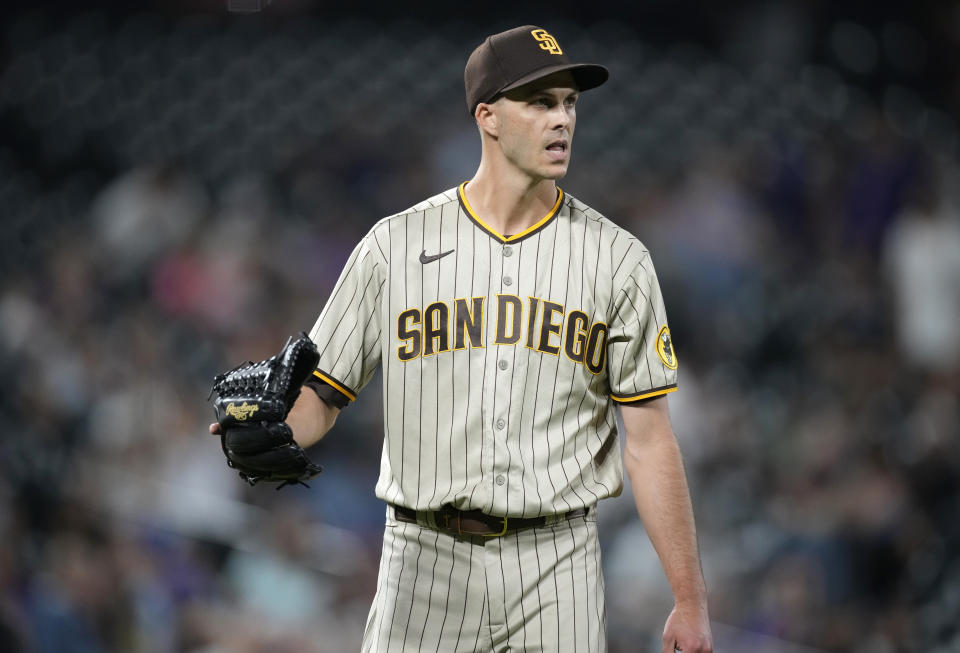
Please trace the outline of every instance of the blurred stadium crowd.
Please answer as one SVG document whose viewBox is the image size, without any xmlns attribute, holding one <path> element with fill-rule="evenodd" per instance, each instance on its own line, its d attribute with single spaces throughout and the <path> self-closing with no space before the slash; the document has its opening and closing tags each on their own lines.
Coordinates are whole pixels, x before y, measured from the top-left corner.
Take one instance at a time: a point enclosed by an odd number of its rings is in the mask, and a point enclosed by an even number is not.
<svg viewBox="0 0 960 653">
<path fill-rule="evenodd" d="M 0 72 L 0 203 L 4 238 L 0 239 L 0 367 L 5 375 L 0 470 L 0 649 L 6 651 L 356 651 L 375 582 L 384 507 L 372 494 L 381 444 L 379 377 L 343 415 L 331 435 L 310 453 L 327 468 L 310 489 L 247 488 L 224 464 L 218 441 L 205 433 L 213 412 L 205 401 L 213 375 L 240 362 L 268 357 L 294 332 L 311 327 L 353 245 L 376 220 L 471 176 L 480 151 L 474 127 L 462 107 L 462 66 L 472 46 L 504 25 L 363 22 L 90 11 L 62 18 L 34 11 L 6 23 Z M 624 23 L 555 21 L 546 24 L 576 57 L 610 66 L 611 84 L 582 100 L 572 172 L 561 185 L 634 233 L 651 248 L 663 287 L 681 367 L 681 390 L 669 399 L 693 491 L 719 651 L 960 651 L 960 174 L 956 124 L 904 82 L 875 93 L 846 76 L 871 56 L 922 70 L 923 37 L 905 25 L 887 26 L 879 36 L 850 21 L 833 26 L 834 64 L 778 57 L 724 58 L 696 44 L 651 45 Z M 671 595 L 626 492 L 601 507 L 611 651 L 655 649 Z"/>
</svg>

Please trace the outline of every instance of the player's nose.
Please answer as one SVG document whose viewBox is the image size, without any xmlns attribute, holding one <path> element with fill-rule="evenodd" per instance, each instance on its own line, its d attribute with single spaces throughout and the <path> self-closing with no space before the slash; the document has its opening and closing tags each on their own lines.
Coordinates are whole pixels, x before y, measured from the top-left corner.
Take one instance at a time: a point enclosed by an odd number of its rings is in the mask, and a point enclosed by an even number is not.
<svg viewBox="0 0 960 653">
<path fill-rule="evenodd" d="M 568 109 L 560 103 L 552 109 L 552 117 L 555 129 L 561 129 L 571 125 L 572 117 Z"/>
</svg>

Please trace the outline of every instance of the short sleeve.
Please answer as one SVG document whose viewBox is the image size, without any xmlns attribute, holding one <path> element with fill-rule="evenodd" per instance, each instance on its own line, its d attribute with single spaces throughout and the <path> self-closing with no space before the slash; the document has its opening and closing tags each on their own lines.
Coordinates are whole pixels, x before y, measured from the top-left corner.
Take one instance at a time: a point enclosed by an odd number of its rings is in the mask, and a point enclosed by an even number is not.
<svg viewBox="0 0 960 653">
<path fill-rule="evenodd" d="M 371 379 L 380 361 L 381 314 L 381 298 L 385 282 L 385 263 L 379 256 L 379 251 L 371 231 L 357 246 L 346 263 L 339 279 L 310 334 L 320 353 L 320 359 L 314 374 L 313 388 L 321 398 L 340 408 L 354 400 L 357 394 Z"/>
<path fill-rule="evenodd" d="M 678 361 L 673 347 L 663 299 L 652 261 L 645 250 L 637 262 L 623 280 L 614 301 L 608 340 L 608 375 L 611 397 L 616 402 L 626 404 L 647 400 L 676 390 Z"/>
</svg>

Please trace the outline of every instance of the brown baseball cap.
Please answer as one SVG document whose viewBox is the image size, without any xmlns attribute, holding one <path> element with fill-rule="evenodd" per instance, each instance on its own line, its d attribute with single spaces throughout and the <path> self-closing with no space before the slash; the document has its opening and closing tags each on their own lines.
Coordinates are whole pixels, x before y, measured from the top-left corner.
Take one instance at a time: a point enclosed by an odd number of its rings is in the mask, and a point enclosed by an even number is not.
<svg viewBox="0 0 960 653">
<path fill-rule="evenodd" d="M 464 77 L 468 110 L 473 113 L 480 102 L 491 102 L 505 92 L 559 71 L 570 71 L 580 91 L 591 89 L 603 84 L 608 78 L 609 72 L 605 67 L 598 64 L 572 63 L 553 35 L 541 28 L 531 25 L 526 25 L 489 36 L 471 53 L 465 68 Z"/>
</svg>

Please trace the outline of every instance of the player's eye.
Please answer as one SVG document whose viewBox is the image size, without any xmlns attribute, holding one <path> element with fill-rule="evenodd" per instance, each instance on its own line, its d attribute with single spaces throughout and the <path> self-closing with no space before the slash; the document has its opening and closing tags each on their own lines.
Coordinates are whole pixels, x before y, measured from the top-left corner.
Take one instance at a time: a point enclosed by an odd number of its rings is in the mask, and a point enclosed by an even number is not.
<svg viewBox="0 0 960 653">
<path fill-rule="evenodd" d="M 540 97 L 542 98 L 536 98 L 532 100 L 532 104 L 536 106 L 549 108 L 551 106 L 551 102 L 546 98 Z"/>
<path fill-rule="evenodd" d="M 574 107 L 576 104 L 578 100 L 578 96 L 571 96 L 565 99 L 565 105 L 569 107 Z"/>
</svg>

